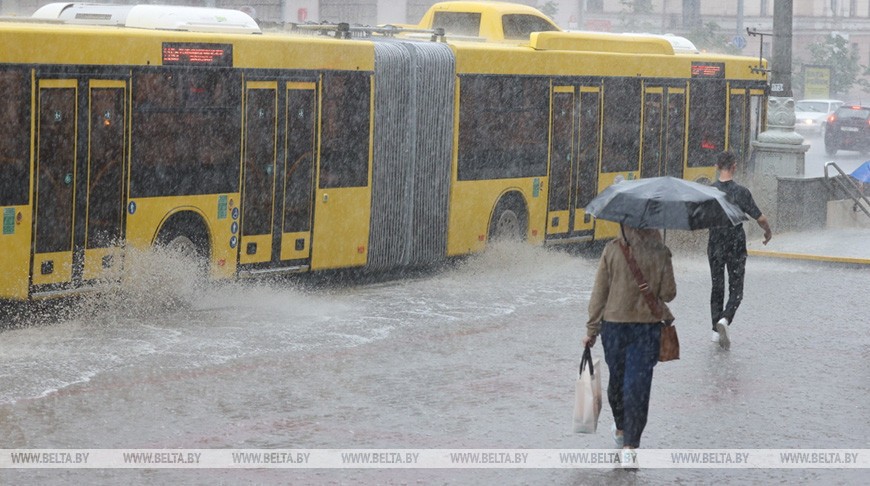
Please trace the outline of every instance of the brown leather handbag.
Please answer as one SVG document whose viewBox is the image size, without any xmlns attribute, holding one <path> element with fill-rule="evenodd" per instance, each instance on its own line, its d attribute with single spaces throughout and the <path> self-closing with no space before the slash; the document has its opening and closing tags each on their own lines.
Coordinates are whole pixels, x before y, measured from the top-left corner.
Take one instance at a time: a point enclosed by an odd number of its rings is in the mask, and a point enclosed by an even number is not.
<svg viewBox="0 0 870 486">
<path fill-rule="evenodd" d="M 660 304 L 660 299 L 652 293 L 647 282 L 630 251 L 629 247 L 621 241 L 620 246 L 630 269 L 650 309 L 655 317 L 661 319 L 664 314 Z M 679 359 L 680 348 L 677 333 L 672 320 L 662 320 L 659 361 L 661 362 Z"/>
<path fill-rule="evenodd" d="M 680 351 L 680 346 L 675 326 L 671 323 L 667 323 L 663 321 L 661 331 L 661 339 L 659 360 L 661 362 L 679 359 Z"/>
</svg>

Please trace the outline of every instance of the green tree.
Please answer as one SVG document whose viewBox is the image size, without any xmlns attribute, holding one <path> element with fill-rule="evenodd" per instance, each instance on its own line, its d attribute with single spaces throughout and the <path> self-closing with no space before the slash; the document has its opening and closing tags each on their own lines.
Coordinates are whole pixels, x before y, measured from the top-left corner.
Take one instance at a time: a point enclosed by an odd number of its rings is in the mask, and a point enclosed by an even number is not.
<svg viewBox="0 0 870 486">
<path fill-rule="evenodd" d="M 553 0 L 547 0 L 543 5 L 538 8 L 542 13 L 551 19 L 554 19 L 558 12 L 558 4 Z"/>
<path fill-rule="evenodd" d="M 810 64 L 831 66 L 830 89 L 832 96 L 842 96 L 848 94 L 852 87 L 857 84 L 866 92 L 870 88 L 870 84 L 860 76 L 866 72 L 867 67 L 859 65 L 859 52 L 850 49 L 847 39 L 839 35 L 833 34 L 807 46 L 811 57 Z"/>
<path fill-rule="evenodd" d="M 725 54 L 730 54 L 737 55 L 742 54 L 742 51 L 731 44 L 727 33 L 723 31 L 717 23 L 712 21 L 704 23 L 701 27 L 686 34 L 686 37 L 694 43 L 697 48 L 701 51 Z"/>
<path fill-rule="evenodd" d="M 652 32 L 658 30 L 658 27 L 647 21 L 642 20 L 653 13 L 653 8 L 651 0 L 620 0 L 622 8 L 618 16 L 624 32 Z"/>
</svg>

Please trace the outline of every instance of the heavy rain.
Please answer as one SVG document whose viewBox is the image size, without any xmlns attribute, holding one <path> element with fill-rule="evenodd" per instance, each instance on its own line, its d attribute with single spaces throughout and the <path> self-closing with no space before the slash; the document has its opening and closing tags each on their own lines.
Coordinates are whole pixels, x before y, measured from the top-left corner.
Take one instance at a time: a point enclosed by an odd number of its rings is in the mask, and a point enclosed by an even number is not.
<svg viewBox="0 0 870 486">
<path fill-rule="evenodd" d="M 606 400 L 597 435 L 571 434 L 573 389 L 596 258 L 509 243 L 445 268 L 383 281 L 334 284 L 291 281 L 193 284 L 185 267 L 171 256 L 146 255 L 135 278 L 114 293 L 86 298 L 27 317 L 27 326 L 3 330 L 0 349 L 3 360 L 0 433 L 7 449 L 423 449 L 605 449 L 612 446 Z M 747 271 L 746 298 L 732 330 L 732 349 L 726 352 L 708 340 L 709 268 L 696 249 L 674 250 L 678 296 L 673 305 L 682 346 L 681 360 L 656 366 L 649 422 L 642 447 L 670 449 L 866 448 L 868 375 L 863 363 L 870 347 L 859 312 L 866 270 L 751 257 Z M 530 484 L 614 484 L 730 481 L 860 483 L 861 470 L 621 470 L 231 470 L 5 470 L 0 471 L 4 484 L 112 483 L 129 479 L 162 482 L 408 483 L 413 482 Z M 671 241 L 686 240 L 693 239 L 675 232 Z"/>
</svg>

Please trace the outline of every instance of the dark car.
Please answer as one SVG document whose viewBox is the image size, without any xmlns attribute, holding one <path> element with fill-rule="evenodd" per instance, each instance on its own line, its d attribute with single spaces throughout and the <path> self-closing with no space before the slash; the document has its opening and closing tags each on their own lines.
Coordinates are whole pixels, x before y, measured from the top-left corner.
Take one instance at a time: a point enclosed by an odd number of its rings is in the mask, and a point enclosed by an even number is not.
<svg viewBox="0 0 870 486">
<path fill-rule="evenodd" d="M 826 153 L 832 157 L 840 149 L 859 151 L 863 153 L 870 152 L 870 107 L 864 106 L 847 105 L 839 108 L 827 118 L 824 140 Z"/>
</svg>

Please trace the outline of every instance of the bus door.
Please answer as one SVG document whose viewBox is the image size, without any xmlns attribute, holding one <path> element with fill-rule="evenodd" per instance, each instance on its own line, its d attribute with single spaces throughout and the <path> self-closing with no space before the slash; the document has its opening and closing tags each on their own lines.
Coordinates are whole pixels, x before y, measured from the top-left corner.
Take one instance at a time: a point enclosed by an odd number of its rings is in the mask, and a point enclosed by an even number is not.
<svg viewBox="0 0 870 486">
<path fill-rule="evenodd" d="M 244 132 L 242 206 L 240 251 L 239 264 L 265 263 L 273 260 L 273 219 L 275 196 L 277 149 L 277 105 L 278 85 L 276 81 L 250 81 L 246 83 Z"/>
<path fill-rule="evenodd" d="M 285 105 L 284 116 L 286 121 L 285 146 L 283 165 L 283 176 L 280 227 L 280 259 L 284 261 L 290 260 L 299 265 L 308 264 L 311 253 L 311 231 L 314 165 L 316 150 L 317 100 L 316 82 L 288 82 L 285 87 Z"/>
<path fill-rule="evenodd" d="M 316 82 L 250 81 L 246 83 L 245 136 L 240 263 L 262 268 L 305 267 L 309 266 L 311 251 L 311 230 L 317 111 Z"/>
<path fill-rule="evenodd" d="M 74 79 L 43 79 L 38 82 L 37 102 L 36 191 L 35 204 L 36 208 L 32 278 L 32 285 L 56 284 L 72 282 L 73 273 L 73 226 L 75 214 L 76 157 L 77 102 L 78 82 Z"/>
<path fill-rule="evenodd" d="M 597 194 L 601 145 L 601 87 L 588 87 L 584 86 L 579 88 L 580 94 L 580 101 L 578 147 L 578 176 L 574 190 L 575 196 L 574 200 L 575 214 L 573 225 L 573 232 L 592 230 L 594 224 L 590 215 L 585 214 L 585 208 Z"/>
<path fill-rule="evenodd" d="M 41 286 L 52 284 L 80 283 L 118 276 L 124 212 L 124 185 L 126 80 L 39 79 L 37 99 L 36 175 L 34 250 L 32 278 L 35 293 L 52 290 Z M 84 116 L 80 116 L 80 107 L 85 108 Z"/>
<path fill-rule="evenodd" d="M 593 228 L 592 218 L 585 214 L 585 206 L 596 196 L 600 142 L 600 87 L 555 86 L 552 91 L 550 171 L 547 234 L 552 240 L 588 236 Z"/>
<path fill-rule="evenodd" d="M 764 94 L 763 89 L 751 89 L 730 87 L 729 92 L 728 127 L 728 149 L 736 155 L 741 160 L 747 160 L 749 155 L 749 149 L 751 141 L 757 139 L 759 114 Z"/>
<path fill-rule="evenodd" d="M 125 200 L 124 182 L 126 153 L 126 122 L 128 118 L 126 110 L 127 82 L 119 80 L 90 80 L 88 87 L 87 155 L 86 224 L 84 247 L 83 280 L 87 281 L 105 278 L 119 278 L 122 267 L 121 262 Z"/>
<path fill-rule="evenodd" d="M 685 137 L 685 87 L 644 86 L 641 178 L 662 176 L 683 177 L 683 169 Z"/>
</svg>

